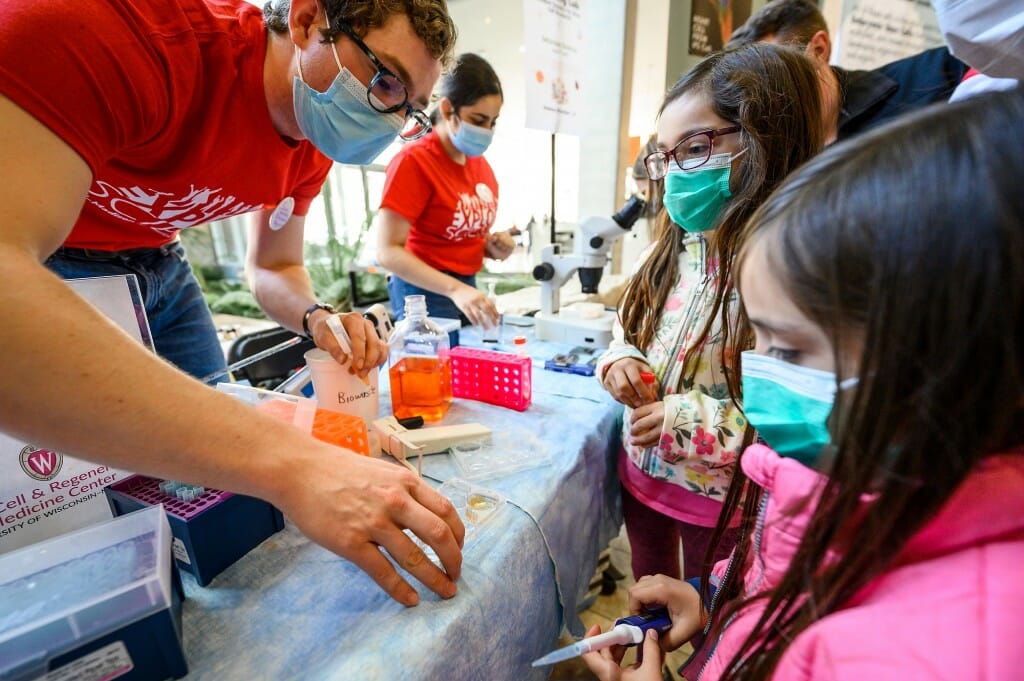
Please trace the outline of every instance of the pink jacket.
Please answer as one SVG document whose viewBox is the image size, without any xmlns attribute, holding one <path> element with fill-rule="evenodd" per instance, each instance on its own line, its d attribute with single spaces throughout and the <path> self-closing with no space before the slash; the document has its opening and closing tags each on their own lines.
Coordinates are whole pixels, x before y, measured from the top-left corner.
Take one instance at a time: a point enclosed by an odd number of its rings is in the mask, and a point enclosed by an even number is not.
<svg viewBox="0 0 1024 681">
<path fill-rule="evenodd" d="M 904 547 L 894 567 L 870 583 L 841 610 L 828 615 L 797 636 L 782 657 L 773 680 L 914 681 L 918 679 L 993 680 L 1024 679 L 1024 503 L 1024 451 L 989 458 L 963 484 L 938 514 Z M 743 577 L 748 595 L 777 583 L 795 551 L 810 516 L 808 509 L 792 517 L 782 513 L 821 482 L 820 475 L 791 459 L 783 458 L 762 444 L 747 448 L 740 462 L 746 474 L 765 490 L 752 566 Z M 699 677 L 700 681 L 717 680 L 756 622 L 760 611 L 756 606 L 740 614 L 725 628 Z M 724 572 L 725 562 L 715 567 Z"/>
</svg>

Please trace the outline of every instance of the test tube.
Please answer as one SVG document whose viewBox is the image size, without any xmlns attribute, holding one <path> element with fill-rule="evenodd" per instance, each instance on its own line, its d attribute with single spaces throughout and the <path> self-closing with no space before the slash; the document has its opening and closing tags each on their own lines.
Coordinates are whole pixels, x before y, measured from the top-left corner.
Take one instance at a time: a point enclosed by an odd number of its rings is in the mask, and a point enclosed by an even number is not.
<svg viewBox="0 0 1024 681">
<path fill-rule="evenodd" d="M 182 487 L 182 483 L 175 481 L 163 481 L 158 485 L 161 492 L 169 496 L 175 496 L 178 489 Z"/>
<path fill-rule="evenodd" d="M 528 357 L 526 350 L 527 338 L 523 335 L 518 335 L 513 340 L 513 344 L 516 352 L 519 357 Z"/>
</svg>

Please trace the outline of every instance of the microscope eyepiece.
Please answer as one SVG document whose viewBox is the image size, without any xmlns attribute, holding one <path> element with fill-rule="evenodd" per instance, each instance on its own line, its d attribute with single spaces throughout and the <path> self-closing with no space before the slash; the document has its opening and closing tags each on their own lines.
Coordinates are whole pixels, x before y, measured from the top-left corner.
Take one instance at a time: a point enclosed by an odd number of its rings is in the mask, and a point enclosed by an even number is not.
<svg viewBox="0 0 1024 681">
<path fill-rule="evenodd" d="M 613 215 L 611 219 L 624 230 L 630 230 L 638 219 L 643 214 L 646 209 L 646 202 L 640 195 L 633 195 L 620 210 Z"/>
</svg>

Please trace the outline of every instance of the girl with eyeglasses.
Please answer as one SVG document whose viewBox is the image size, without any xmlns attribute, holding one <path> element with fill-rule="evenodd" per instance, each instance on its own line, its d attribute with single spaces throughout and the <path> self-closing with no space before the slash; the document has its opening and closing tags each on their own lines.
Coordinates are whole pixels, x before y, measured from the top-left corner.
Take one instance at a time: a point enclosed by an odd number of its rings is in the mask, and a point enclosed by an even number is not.
<svg viewBox="0 0 1024 681">
<path fill-rule="evenodd" d="M 430 316 L 456 319 L 486 327 L 496 326 L 500 317 L 493 301 L 474 284 L 485 257 L 503 260 L 511 254 L 515 244 L 509 232 L 491 232 L 497 210 L 498 186 L 493 171 L 483 155 L 490 143 L 503 102 L 502 86 L 492 67 L 483 58 L 469 52 L 459 56 L 453 69 L 442 79 L 439 102 L 431 117 L 434 129 L 422 138 L 406 145 L 389 164 L 379 214 L 378 262 L 392 272 L 388 285 L 395 320 L 404 318 L 404 298 L 408 295 L 425 295 Z"/>
<path fill-rule="evenodd" d="M 928 108 L 829 150 L 790 177 L 749 220 L 734 270 L 757 344 L 742 357 L 743 408 L 765 442 L 745 450 L 731 500 L 745 499 L 741 540 L 728 563 L 719 563 L 701 589 L 660 576 L 641 579 L 630 591 L 630 609 L 667 606 L 673 625 L 660 640 L 645 641 L 644 662 L 637 669 L 620 669 L 611 652 L 586 656 L 602 680 L 661 681 L 661 655 L 693 637 L 698 654 L 683 675 L 705 681 L 864 679 L 887 681 L 911 679 L 1018 679 L 1024 666 L 1024 637 L 1018 625 L 1024 609 L 1024 210 L 1024 90 Z M 971 186 L 970 201 L 960 192 L 940 189 Z"/>
<path fill-rule="evenodd" d="M 817 81 L 809 61 L 794 51 L 767 45 L 750 45 L 734 51 L 713 54 L 680 79 L 667 93 L 657 121 L 657 149 L 645 159 L 650 179 L 663 182 L 663 206 L 654 242 L 638 264 L 621 301 L 613 346 L 599 359 L 597 377 L 614 398 L 626 406 L 618 468 L 621 481 L 624 519 L 631 547 L 634 577 L 657 574 L 698 577 L 740 452 L 754 435 L 736 404 L 739 394 L 738 376 L 732 368 L 737 351 L 749 347 L 749 334 L 738 334 L 723 322 L 735 317 L 738 304 L 731 270 L 741 226 L 773 189 L 789 173 L 824 146 Z M 728 530 L 715 556 L 728 555 L 734 530 Z M 678 559 L 682 541 L 683 570 Z"/>
</svg>

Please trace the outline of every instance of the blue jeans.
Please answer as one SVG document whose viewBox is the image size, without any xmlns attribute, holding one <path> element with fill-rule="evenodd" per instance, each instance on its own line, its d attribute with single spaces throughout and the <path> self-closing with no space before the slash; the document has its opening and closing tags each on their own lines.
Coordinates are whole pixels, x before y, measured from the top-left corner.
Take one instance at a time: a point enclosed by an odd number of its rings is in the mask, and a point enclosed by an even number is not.
<svg viewBox="0 0 1024 681">
<path fill-rule="evenodd" d="M 433 318 L 460 319 L 463 326 L 467 326 L 471 323 L 450 298 L 418 287 L 403 280 L 394 274 L 390 274 L 388 281 L 388 288 L 394 322 L 405 318 L 404 297 L 410 295 L 425 295 L 428 315 Z M 450 272 L 443 273 L 476 288 L 476 275 L 463 275 Z"/>
<path fill-rule="evenodd" d="M 139 285 L 157 354 L 198 379 L 226 367 L 226 362 L 210 312 L 181 245 L 176 242 L 157 248 L 135 249 L 128 251 L 107 252 L 88 249 L 60 248 L 45 262 L 46 266 L 64 279 L 135 274 Z"/>
</svg>

